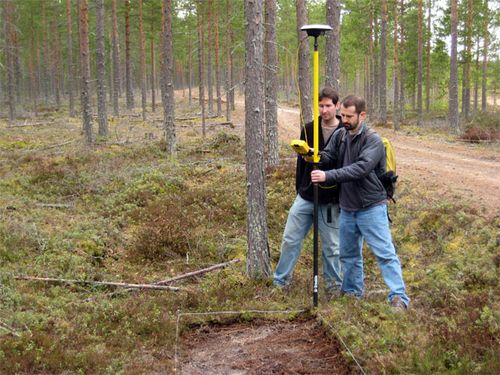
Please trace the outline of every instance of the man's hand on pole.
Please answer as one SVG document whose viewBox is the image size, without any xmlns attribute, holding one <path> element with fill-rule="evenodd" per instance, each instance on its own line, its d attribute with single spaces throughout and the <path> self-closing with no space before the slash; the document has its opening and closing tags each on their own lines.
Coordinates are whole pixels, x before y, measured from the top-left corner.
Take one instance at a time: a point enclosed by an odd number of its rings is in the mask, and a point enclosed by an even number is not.
<svg viewBox="0 0 500 375">
<path fill-rule="evenodd" d="M 326 175 L 324 171 L 318 170 L 313 170 L 311 173 L 311 181 L 314 183 L 318 183 L 325 182 L 326 180 Z"/>
</svg>

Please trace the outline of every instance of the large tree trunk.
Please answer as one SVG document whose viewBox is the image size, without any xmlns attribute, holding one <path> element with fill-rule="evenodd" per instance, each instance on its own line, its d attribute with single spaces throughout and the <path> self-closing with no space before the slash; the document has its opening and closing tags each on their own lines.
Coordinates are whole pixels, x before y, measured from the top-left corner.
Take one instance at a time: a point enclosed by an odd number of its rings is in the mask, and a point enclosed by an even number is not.
<svg viewBox="0 0 500 375">
<path fill-rule="evenodd" d="M 80 39 L 79 41 L 80 55 L 81 97 L 81 104 L 83 128 L 86 144 L 92 144 L 93 140 L 91 117 L 91 112 L 89 92 L 90 67 L 89 54 L 88 23 L 88 7 L 87 0 L 78 0 L 79 10 L 79 35 Z"/>
<path fill-rule="evenodd" d="M 301 125 L 311 121 L 313 117 L 311 106 L 311 94 L 310 60 L 309 45 L 307 38 L 307 33 L 300 30 L 301 27 L 307 24 L 308 20 L 305 0 L 296 0 L 296 6 L 297 28 L 299 44 L 299 65 L 298 70 L 299 92 L 299 97 L 301 113 Z"/>
<path fill-rule="evenodd" d="M 105 54 L 104 31 L 104 0 L 96 0 L 96 51 L 97 73 L 97 95 L 98 117 L 98 132 L 99 136 L 107 136 L 108 134 L 107 112 L 106 105 L 105 80 Z"/>
<path fill-rule="evenodd" d="M 382 0 L 382 16 L 381 25 L 380 48 L 380 112 L 380 120 L 383 124 L 387 122 L 387 54 L 386 50 L 387 30 L 387 0 Z"/>
<path fill-rule="evenodd" d="M 449 124 L 451 130 L 457 133 L 459 132 L 459 124 L 458 101 L 458 78 L 457 55 L 457 29 L 458 23 L 457 0 L 451 0 L 451 52 L 450 71 L 449 94 Z"/>
<path fill-rule="evenodd" d="M 271 276 L 270 257 L 268 244 L 266 194 L 264 159 L 264 74 L 263 61 L 263 24 L 262 1 L 256 0 L 245 0 L 246 33 L 245 38 L 246 63 L 245 92 L 245 126 L 247 193 L 247 239 L 248 243 L 247 262 L 247 274 L 253 278 L 266 278 Z"/>
<path fill-rule="evenodd" d="M 125 64 L 126 78 L 125 76 L 126 84 L 126 97 L 127 109 L 133 109 L 134 105 L 133 87 L 132 80 L 132 71 L 130 49 L 130 4 L 129 0 L 125 0 Z"/>
<path fill-rule="evenodd" d="M 120 93 L 120 87 L 121 83 L 120 76 L 119 51 L 119 41 L 117 21 L 116 0 L 112 0 L 112 34 L 113 68 L 113 112 L 114 116 L 119 116 L 119 103 L 118 101 Z"/>
<path fill-rule="evenodd" d="M 162 46 L 163 54 L 163 84 L 164 88 L 162 101 L 164 110 L 164 123 L 166 147 L 167 154 L 173 157 L 176 153 L 176 143 L 175 118 L 175 104 L 173 78 L 173 57 L 172 12 L 172 0 L 163 0 L 163 16 L 164 18 Z"/>
<path fill-rule="evenodd" d="M 330 32 L 326 33 L 326 66 L 325 85 L 333 88 L 338 92 L 340 88 L 339 86 L 340 82 L 340 0 L 327 0 L 326 5 L 326 17 L 327 23 L 334 29 Z"/>
<path fill-rule="evenodd" d="M 423 0 L 418 0 L 418 20 L 417 53 L 417 126 L 423 126 L 423 117 L 422 96 L 423 74 Z"/>
<path fill-rule="evenodd" d="M 489 19 L 488 0 L 485 0 L 484 9 L 485 9 L 483 29 L 483 50 L 482 73 L 482 92 L 481 109 L 483 112 L 487 112 L 487 76 L 488 54 L 488 50 L 489 36 L 488 29 Z"/>
<path fill-rule="evenodd" d="M 66 7 L 67 29 L 67 53 L 68 75 L 68 85 L 69 107 L 69 114 L 71 118 L 76 116 L 74 105 L 74 78 L 75 74 L 73 58 L 72 25 L 71 4 L 71 0 L 66 0 Z"/>
<path fill-rule="evenodd" d="M 147 80 L 146 73 L 146 64 L 145 41 L 144 25 L 143 16 L 143 0 L 139 0 L 139 19 L 140 57 L 141 65 L 140 63 L 141 86 L 141 97 L 142 117 L 143 121 L 146 121 L 146 106 L 147 102 L 146 87 Z"/>
<path fill-rule="evenodd" d="M 265 3 L 265 65 L 265 115 L 267 155 L 267 164 L 270 166 L 277 166 L 279 163 L 279 154 L 277 101 L 278 81 L 278 61 L 276 43 L 277 45 L 276 32 L 276 0 L 266 0 Z"/>
<path fill-rule="evenodd" d="M 400 130 L 399 113 L 399 107 L 398 109 L 399 101 L 399 67 L 398 44 L 399 46 L 398 37 L 398 3 L 396 0 L 394 8 L 394 42 L 393 65 L 393 127 L 395 131 Z"/>
</svg>

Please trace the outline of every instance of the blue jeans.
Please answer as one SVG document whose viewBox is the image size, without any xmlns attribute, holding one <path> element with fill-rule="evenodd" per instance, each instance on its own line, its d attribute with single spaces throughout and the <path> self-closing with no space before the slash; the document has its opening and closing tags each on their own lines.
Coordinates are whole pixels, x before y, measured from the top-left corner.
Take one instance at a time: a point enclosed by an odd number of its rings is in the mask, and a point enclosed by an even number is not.
<svg viewBox="0 0 500 375">
<path fill-rule="evenodd" d="M 341 210 L 340 217 L 340 258 L 344 275 L 342 292 L 358 296 L 363 296 L 364 286 L 362 246 L 364 237 L 376 258 L 384 280 L 390 291 L 388 298 L 390 302 L 396 296 L 400 296 L 401 300 L 408 306 L 409 299 L 405 292 L 405 287 L 402 275 L 401 265 L 396 253 L 392 240 L 387 213 L 387 205 L 383 204 L 358 211 L 351 211 Z"/>
<path fill-rule="evenodd" d="M 281 247 L 281 255 L 274 276 L 274 285 L 281 287 L 291 283 L 292 274 L 300 253 L 303 241 L 307 234 L 313 224 L 313 217 L 314 207 L 313 202 L 305 200 L 298 194 L 289 212 L 284 232 Z M 340 287 L 342 281 L 339 254 L 339 208 L 338 204 L 320 204 L 318 208 L 318 229 L 322 245 L 323 265 L 323 271 L 326 288 Z"/>
</svg>

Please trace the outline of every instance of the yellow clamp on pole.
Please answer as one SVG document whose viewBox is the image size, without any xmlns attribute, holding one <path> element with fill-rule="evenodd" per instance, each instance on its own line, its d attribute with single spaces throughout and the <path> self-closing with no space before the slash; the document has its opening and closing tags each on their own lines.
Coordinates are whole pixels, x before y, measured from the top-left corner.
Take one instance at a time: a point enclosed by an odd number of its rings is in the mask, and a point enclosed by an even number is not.
<svg viewBox="0 0 500 375">
<path fill-rule="evenodd" d="M 314 100 L 313 105 L 313 139 L 313 147 L 314 149 L 313 162 L 318 164 L 320 160 L 318 150 L 319 152 L 319 52 L 315 49 L 313 56 L 314 67 L 313 82 L 313 96 Z"/>
</svg>

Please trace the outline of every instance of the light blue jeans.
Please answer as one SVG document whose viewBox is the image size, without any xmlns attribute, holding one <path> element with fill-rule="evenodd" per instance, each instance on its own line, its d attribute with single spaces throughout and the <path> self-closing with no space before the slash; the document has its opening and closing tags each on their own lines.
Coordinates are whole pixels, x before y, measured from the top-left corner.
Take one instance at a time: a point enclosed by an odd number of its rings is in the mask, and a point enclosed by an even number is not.
<svg viewBox="0 0 500 375">
<path fill-rule="evenodd" d="M 275 272 L 273 281 L 276 286 L 281 287 L 288 285 L 291 281 L 294 268 L 299 257 L 303 241 L 313 224 L 313 217 L 314 207 L 313 202 L 305 200 L 298 194 L 289 212 L 283 236 L 281 247 L 281 255 Z M 325 286 L 329 289 L 341 286 L 342 281 L 339 254 L 339 208 L 338 204 L 320 204 L 318 208 L 319 215 L 318 220 L 318 229 L 322 247 L 323 263 L 323 270 Z"/>
<path fill-rule="evenodd" d="M 395 250 L 392 240 L 387 213 L 387 204 L 383 204 L 359 211 L 351 211 L 341 210 L 340 217 L 340 258 L 344 275 L 342 287 L 342 292 L 362 297 L 364 290 L 364 283 L 362 249 L 363 239 L 365 239 L 376 258 L 384 280 L 390 291 L 388 298 L 390 302 L 396 296 L 400 296 L 401 300 L 408 306 L 410 300 L 405 292 L 405 287 L 402 275 L 401 265 Z"/>
</svg>

